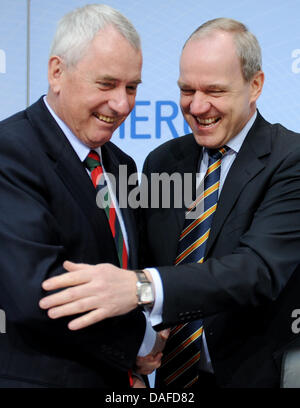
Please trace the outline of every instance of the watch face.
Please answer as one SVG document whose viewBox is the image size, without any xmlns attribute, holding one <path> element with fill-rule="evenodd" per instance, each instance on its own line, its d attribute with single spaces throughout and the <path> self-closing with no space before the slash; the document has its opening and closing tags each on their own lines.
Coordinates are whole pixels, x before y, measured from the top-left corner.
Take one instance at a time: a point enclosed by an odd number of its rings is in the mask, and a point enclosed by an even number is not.
<svg viewBox="0 0 300 408">
<path fill-rule="evenodd" d="M 143 284 L 141 287 L 141 301 L 144 303 L 149 303 L 153 302 L 153 294 L 151 284 Z"/>
</svg>

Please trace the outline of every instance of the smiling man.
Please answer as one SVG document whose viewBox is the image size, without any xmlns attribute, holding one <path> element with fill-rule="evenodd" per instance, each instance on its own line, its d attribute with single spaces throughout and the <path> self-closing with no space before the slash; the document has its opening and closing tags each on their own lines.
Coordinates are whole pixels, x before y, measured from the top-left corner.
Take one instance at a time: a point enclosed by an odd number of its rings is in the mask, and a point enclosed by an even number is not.
<svg viewBox="0 0 300 408">
<path fill-rule="evenodd" d="M 62 121 L 66 123 L 70 129 L 82 143 L 92 149 L 97 148 L 110 140 L 114 131 L 122 124 L 134 107 L 137 87 L 141 80 L 142 55 L 140 50 L 135 47 L 112 25 L 108 25 L 96 34 L 94 38 L 75 66 L 73 61 L 60 57 L 59 49 L 53 49 L 49 62 L 49 80 L 50 88 L 47 96 L 47 100 L 52 108 Z"/>
<path fill-rule="evenodd" d="M 220 387 L 279 387 L 283 353 L 291 347 L 300 347 L 300 337 L 291 330 L 291 313 L 299 306 L 300 268 L 300 135 L 286 129 L 279 124 L 271 125 L 257 111 L 256 102 L 262 91 L 264 76 L 261 65 L 261 52 L 256 37 L 241 23 L 230 19 L 220 18 L 206 23 L 199 27 L 186 42 L 181 55 L 179 85 L 182 111 L 193 133 L 167 142 L 149 154 L 145 162 L 144 171 L 149 183 L 153 174 L 194 174 L 194 200 L 201 205 L 200 216 L 191 217 L 193 206 L 178 208 L 171 202 L 171 208 L 144 208 L 143 213 L 143 233 L 144 267 L 155 266 L 144 271 L 149 281 L 144 283 L 144 291 L 135 290 L 137 279 L 134 272 L 106 264 L 95 266 L 66 262 L 64 266 L 68 273 L 44 282 L 43 287 L 50 290 L 74 286 L 42 299 L 41 304 L 54 319 L 79 312 L 88 312 L 71 322 L 69 327 L 75 330 L 135 308 L 139 302 L 151 308 L 151 320 L 157 328 L 172 327 L 157 378 L 157 387 L 206 389 Z M 97 281 L 98 293 L 92 291 L 92 281 Z"/>
<path fill-rule="evenodd" d="M 237 53 L 235 42 L 231 33 L 224 31 L 218 31 L 202 38 L 200 33 L 189 40 L 183 50 L 180 63 L 180 76 L 178 83 L 180 90 L 180 103 L 183 114 L 191 128 L 197 144 L 206 148 L 217 148 L 225 145 L 233 138 L 239 134 L 256 112 L 256 101 L 262 90 L 264 75 L 260 68 L 259 55 L 256 55 L 257 61 L 255 61 L 254 73 L 250 78 L 246 78 L 241 70 L 241 63 Z"/>
<path fill-rule="evenodd" d="M 7 334 L 0 337 L 0 387 L 129 387 L 131 370 L 134 366 L 138 352 L 142 356 L 152 349 L 156 336 L 151 326 L 146 342 L 142 344 L 145 332 L 145 317 L 139 309 L 123 317 L 112 319 L 76 334 L 68 330 L 66 321 L 53 321 L 37 305 L 44 294 L 41 285 L 45 279 L 64 273 L 63 263 L 66 258 L 78 262 L 95 263 L 108 262 L 117 266 L 134 268 L 138 266 L 138 241 L 135 210 L 118 207 L 115 191 L 103 182 L 109 172 L 118 180 L 119 166 L 127 166 L 128 177 L 137 171 L 134 161 L 110 141 L 113 133 L 133 110 L 138 85 L 141 81 L 142 55 L 139 36 L 130 22 L 116 10 L 104 5 L 87 5 L 66 15 L 59 23 L 50 54 L 48 69 L 49 89 L 47 94 L 27 109 L 1 122 L 0 127 L 0 210 L 0 271 L 0 307 L 5 311 Z M 96 205 L 96 194 L 105 185 L 112 204 L 109 215 Z M 154 369 L 156 359 L 151 360 Z"/>
</svg>

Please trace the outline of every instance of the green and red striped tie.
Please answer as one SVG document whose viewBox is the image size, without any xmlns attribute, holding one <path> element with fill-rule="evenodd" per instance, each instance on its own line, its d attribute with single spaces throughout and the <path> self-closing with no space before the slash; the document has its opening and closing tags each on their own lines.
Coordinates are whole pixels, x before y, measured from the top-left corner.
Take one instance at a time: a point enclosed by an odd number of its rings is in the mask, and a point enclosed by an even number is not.
<svg viewBox="0 0 300 408">
<path fill-rule="evenodd" d="M 121 268 L 127 269 L 128 263 L 128 253 L 118 217 L 116 211 L 113 201 L 111 198 L 103 172 L 103 169 L 99 155 L 96 151 L 92 150 L 88 155 L 84 163 L 91 173 L 91 178 L 94 186 L 97 192 L 102 191 L 104 192 L 103 199 L 103 205 L 115 243 L 119 261 Z"/>
<path fill-rule="evenodd" d="M 185 263 L 202 263 L 204 260 L 205 248 L 209 235 L 213 217 L 217 207 L 221 167 L 221 160 L 224 154 L 230 149 L 226 146 L 218 149 L 208 149 L 209 159 L 208 167 L 201 190 L 197 198 L 188 209 L 187 214 L 190 214 L 197 206 L 201 206 L 201 212 L 197 218 L 186 217 L 183 231 L 180 236 L 178 247 L 178 253 L 175 261 L 175 265 L 179 265 Z M 161 366 L 158 373 L 159 382 L 160 388 L 169 387 L 186 388 L 190 387 L 198 381 L 198 368 L 202 341 L 203 325 L 202 320 L 197 320 L 184 324 L 178 325 L 172 329 L 165 348 Z"/>
</svg>

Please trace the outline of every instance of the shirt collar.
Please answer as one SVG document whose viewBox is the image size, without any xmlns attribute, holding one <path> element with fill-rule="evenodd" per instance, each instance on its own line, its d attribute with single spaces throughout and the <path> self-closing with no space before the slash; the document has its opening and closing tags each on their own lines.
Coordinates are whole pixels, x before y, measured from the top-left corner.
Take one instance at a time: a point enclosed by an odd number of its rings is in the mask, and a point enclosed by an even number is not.
<svg viewBox="0 0 300 408">
<path fill-rule="evenodd" d="M 236 153 L 238 153 L 247 135 L 255 120 L 257 116 L 257 112 L 256 110 L 254 114 L 246 124 L 242 130 L 234 137 L 230 140 L 229 141 L 226 145 L 230 148 Z"/>
<path fill-rule="evenodd" d="M 53 117 L 61 129 L 71 145 L 81 161 L 82 162 L 85 160 L 89 153 L 91 149 L 87 146 L 79 139 L 75 136 L 68 126 L 62 121 L 50 106 L 47 100 L 45 95 L 43 99 L 44 101 L 46 106 Z M 100 156 L 101 159 L 101 149 L 100 147 L 96 149 L 95 149 Z"/>
</svg>

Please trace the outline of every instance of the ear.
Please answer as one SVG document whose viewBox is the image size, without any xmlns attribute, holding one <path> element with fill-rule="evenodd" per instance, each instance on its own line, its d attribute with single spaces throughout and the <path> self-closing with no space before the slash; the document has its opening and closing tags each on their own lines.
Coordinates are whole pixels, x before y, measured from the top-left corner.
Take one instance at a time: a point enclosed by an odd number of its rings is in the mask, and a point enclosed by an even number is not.
<svg viewBox="0 0 300 408">
<path fill-rule="evenodd" d="M 251 98 L 251 102 L 256 102 L 256 101 L 261 94 L 262 92 L 264 81 L 264 74 L 262 71 L 258 71 L 253 77 L 250 82 L 250 88 Z"/>
<path fill-rule="evenodd" d="M 48 66 L 48 79 L 49 85 L 53 93 L 59 93 L 60 90 L 62 77 L 64 72 L 65 68 L 64 64 L 62 60 L 59 56 L 53 56 L 49 59 Z"/>
</svg>

